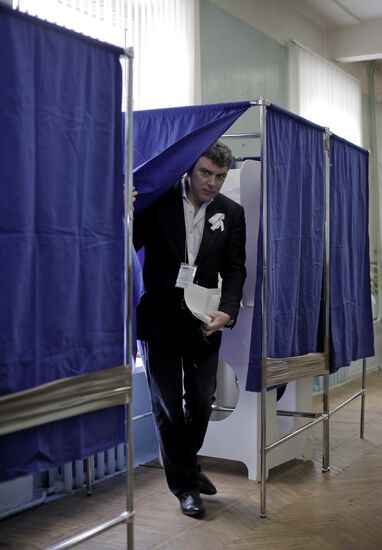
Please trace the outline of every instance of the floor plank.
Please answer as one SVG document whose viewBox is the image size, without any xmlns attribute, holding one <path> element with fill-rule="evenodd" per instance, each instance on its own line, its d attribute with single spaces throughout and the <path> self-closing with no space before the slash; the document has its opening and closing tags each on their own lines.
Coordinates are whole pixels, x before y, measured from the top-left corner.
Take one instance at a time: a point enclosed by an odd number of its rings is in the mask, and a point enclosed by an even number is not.
<svg viewBox="0 0 382 550">
<path fill-rule="evenodd" d="M 176 500 L 168 491 L 160 465 L 156 462 L 137 468 L 135 472 L 135 549 L 199 550 L 279 550 L 379 550 L 382 546 L 382 372 L 368 375 L 368 386 L 366 402 L 365 437 L 362 441 L 359 436 L 360 400 L 356 400 L 331 417 L 330 472 L 321 473 L 321 425 L 310 430 L 315 443 L 315 459 L 309 462 L 293 461 L 273 469 L 267 484 L 267 500 L 268 518 L 259 519 L 260 494 L 259 483 L 248 480 L 246 467 L 238 462 L 209 458 L 202 459 L 204 469 L 219 488 L 217 496 L 205 497 L 206 513 L 204 519 L 194 519 L 182 516 Z M 94 486 L 94 496 L 88 497 L 80 492 L 6 519 L 0 523 L 0 548 L 8 550 L 31 550 L 40 549 L 108 519 L 125 509 L 125 477 L 120 475 Z M 126 548 L 126 526 L 119 525 L 77 546 L 82 550 L 114 550 Z M 359 389 L 359 380 L 331 391 L 331 409 Z M 321 406 L 317 398 L 316 407 Z"/>
</svg>

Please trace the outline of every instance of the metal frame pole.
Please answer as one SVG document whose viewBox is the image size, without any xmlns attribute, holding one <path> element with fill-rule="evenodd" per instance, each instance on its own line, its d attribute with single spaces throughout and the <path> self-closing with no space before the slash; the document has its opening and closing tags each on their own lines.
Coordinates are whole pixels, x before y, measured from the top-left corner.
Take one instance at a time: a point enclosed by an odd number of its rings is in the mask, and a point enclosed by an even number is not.
<svg viewBox="0 0 382 550">
<path fill-rule="evenodd" d="M 363 358 L 362 366 L 362 370 L 361 393 L 361 404 L 360 427 L 360 438 L 364 440 L 365 413 L 365 409 L 366 389 L 366 365 L 367 363 L 366 358 Z"/>
<path fill-rule="evenodd" d="M 263 234 L 263 278 L 262 301 L 263 330 L 262 341 L 262 355 L 263 359 L 267 357 L 267 243 L 268 239 L 267 224 L 267 186 L 266 163 L 266 102 L 263 100 L 259 102 L 260 108 L 260 145 L 261 171 L 260 175 L 262 196 Z M 261 423 L 260 432 L 260 446 L 261 480 L 260 503 L 260 517 L 263 518 L 267 517 L 266 510 L 266 488 L 267 466 L 266 454 L 267 432 L 266 414 L 267 406 L 267 390 L 266 361 L 262 360 L 262 378 L 261 401 L 260 405 L 261 409 L 260 418 Z"/>
<path fill-rule="evenodd" d="M 324 354 L 329 358 L 330 348 L 330 134 L 329 128 L 324 135 L 325 161 L 325 259 L 324 292 L 325 314 L 324 347 Z M 330 438 L 329 403 L 329 373 L 323 375 L 323 413 L 325 416 L 323 423 L 323 444 L 322 471 L 326 472 L 330 470 L 329 461 L 330 463 Z"/>
<path fill-rule="evenodd" d="M 330 469 L 330 432 L 329 409 L 329 374 L 325 374 L 323 377 L 323 396 L 322 400 L 323 404 L 323 412 L 324 416 L 323 425 L 323 443 L 322 466 L 322 472 L 328 472 Z"/>
<path fill-rule="evenodd" d="M 124 339 L 124 364 L 132 366 L 133 362 L 132 351 L 132 306 L 133 284 L 132 255 L 133 205 L 132 197 L 133 185 L 133 175 L 132 171 L 133 161 L 133 63 L 134 52 L 133 48 L 125 48 L 125 57 L 127 64 L 125 75 L 125 89 L 127 93 L 127 104 L 125 114 L 125 170 L 124 193 L 124 325 L 123 329 Z M 134 466 L 133 433 L 132 391 L 125 408 L 126 412 L 125 417 L 126 459 L 127 464 L 126 473 L 126 506 L 128 518 L 127 525 L 127 549 L 134 550 L 134 503 L 133 470 Z"/>
</svg>

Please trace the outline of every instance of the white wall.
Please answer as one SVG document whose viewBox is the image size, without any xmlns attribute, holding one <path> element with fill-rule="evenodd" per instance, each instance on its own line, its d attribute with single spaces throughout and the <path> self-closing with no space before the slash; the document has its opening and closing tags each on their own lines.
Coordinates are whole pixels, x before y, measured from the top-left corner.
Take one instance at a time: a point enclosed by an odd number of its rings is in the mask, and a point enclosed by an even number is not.
<svg viewBox="0 0 382 550">
<path fill-rule="evenodd" d="M 382 103 L 382 68 L 381 66 L 377 66 L 375 73 L 375 95 L 377 102 Z"/>
<path fill-rule="evenodd" d="M 271 38 L 284 45 L 292 39 L 296 41 L 325 58 L 331 59 L 330 52 L 330 33 L 325 31 L 311 20 L 299 12 L 285 0 L 209 0 L 214 4 L 234 16 L 244 21 Z M 338 63 L 340 67 L 360 80 L 362 85 L 362 91 L 368 94 L 368 80 L 364 62 L 356 63 Z"/>
<path fill-rule="evenodd" d="M 336 59 L 356 60 L 358 61 L 372 59 L 377 59 L 382 57 L 382 35 L 381 31 L 382 25 L 382 18 L 369 19 L 361 22 L 355 25 L 342 26 L 331 30 L 328 36 L 328 43 L 332 57 Z"/>
<path fill-rule="evenodd" d="M 286 2 L 281 0 L 210 0 L 216 5 L 252 26 L 263 33 L 284 45 L 292 38 L 300 42 L 317 53 L 325 57 L 327 56 L 326 38 L 325 33 L 315 24 L 296 10 Z"/>
</svg>

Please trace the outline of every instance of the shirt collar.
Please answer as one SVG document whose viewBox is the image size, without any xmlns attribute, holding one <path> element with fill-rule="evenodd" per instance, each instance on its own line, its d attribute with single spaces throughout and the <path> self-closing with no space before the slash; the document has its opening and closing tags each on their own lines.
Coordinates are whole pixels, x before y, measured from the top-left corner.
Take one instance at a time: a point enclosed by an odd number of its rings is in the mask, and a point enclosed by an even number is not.
<svg viewBox="0 0 382 550">
<path fill-rule="evenodd" d="M 188 199 L 186 191 L 186 180 L 187 176 L 184 176 L 181 181 L 181 187 L 182 195 L 183 199 L 189 200 Z"/>
</svg>

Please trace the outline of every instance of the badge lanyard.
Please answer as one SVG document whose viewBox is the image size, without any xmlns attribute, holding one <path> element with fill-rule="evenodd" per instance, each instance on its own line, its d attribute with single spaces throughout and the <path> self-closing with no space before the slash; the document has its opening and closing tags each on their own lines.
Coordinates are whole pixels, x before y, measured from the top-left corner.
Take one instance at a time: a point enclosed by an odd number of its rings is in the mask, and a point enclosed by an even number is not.
<svg viewBox="0 0 382 550">
<path fill-rule="evenodd" d="M 197 268 L 197 265 L 191 265 L 188 263 L 186 261 L 188 258 L 187 244 L 188 226 L 188 219 L 185 215 L 186 234 L 185 241 L 185 260 L 184 262 L 181 263 L 175 285 L 175 287 L 180 288 L 187 288 L 191 284 L 192 284 L 194 279 Z"/>
</svg>

